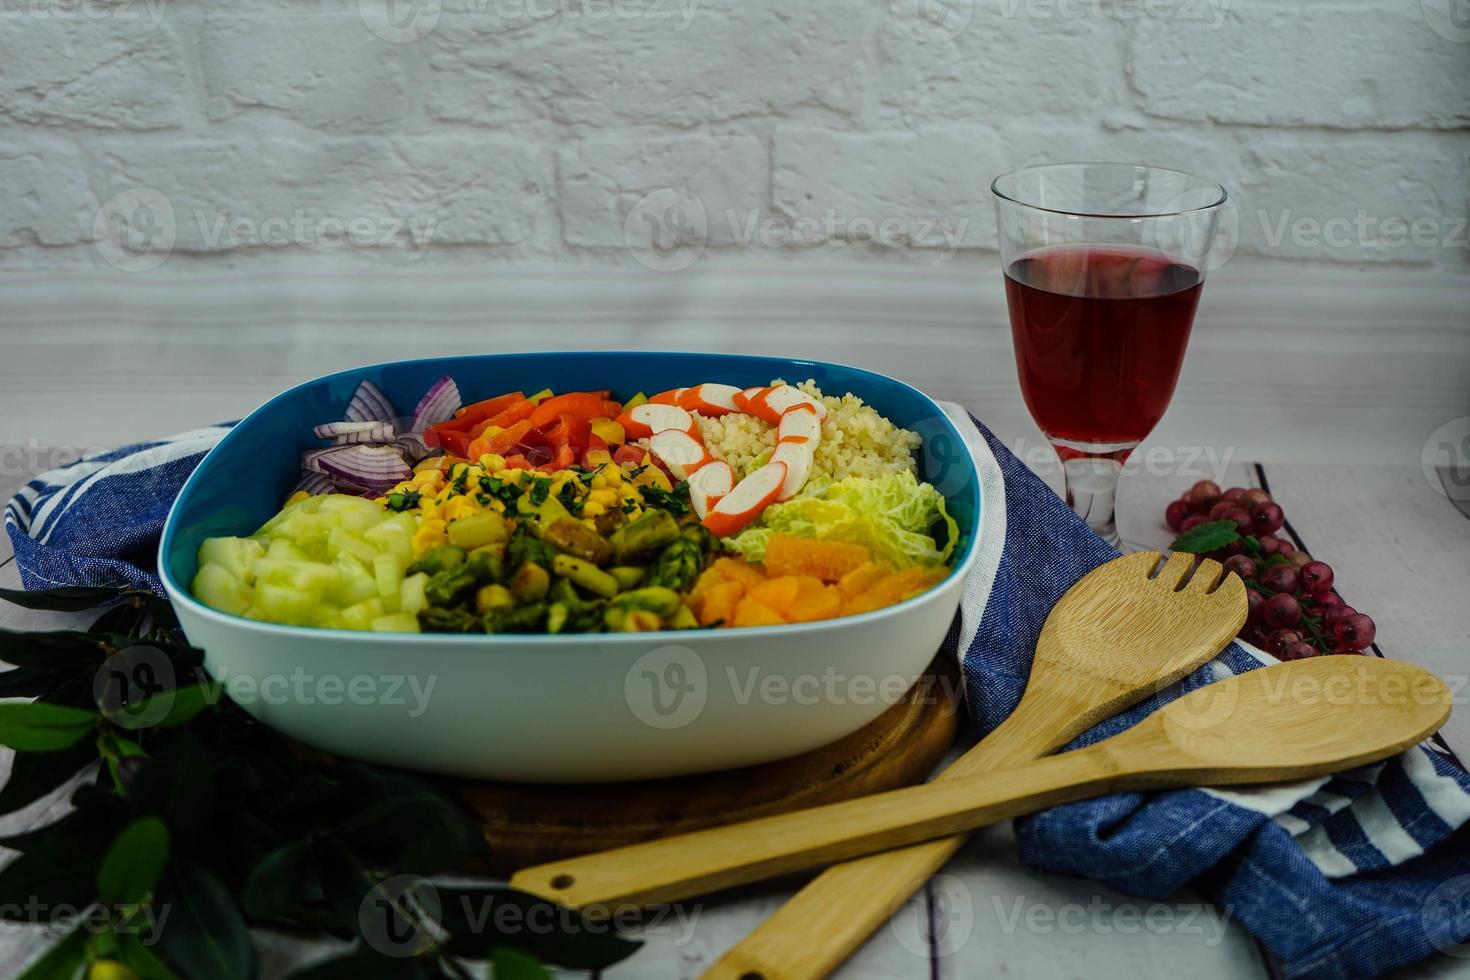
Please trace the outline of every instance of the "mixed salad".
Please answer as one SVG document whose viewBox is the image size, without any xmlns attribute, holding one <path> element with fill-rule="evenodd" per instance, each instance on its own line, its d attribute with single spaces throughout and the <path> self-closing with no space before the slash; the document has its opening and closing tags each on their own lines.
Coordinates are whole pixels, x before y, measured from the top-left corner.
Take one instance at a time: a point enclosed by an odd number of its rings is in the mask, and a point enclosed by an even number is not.
<svg viewBox="0 0 1470 980">
<path fill-rule="evenodd" d="M 738 627 L 810 621 L 860 613 L 902 601 L 943 580 L 959 540 L 941 493 L 916 477 L 917 436 L 894 425 L 853 395 L 825 396 L 812 382 L 743 388 L 711 382 L 618 401 L 610 390 L 511 392 L 465 405 L 453 379 L 437 380 L 405 418 L 370 381 L 362 381 L 342 420 L 316 425 L 312 434 L 326 443 L 302 453 L 303 478 L 280 511 L 249 537 L 215 537 L 202 543 L 193 594 L 217 610 L 273 623 L 358 630 L 478 633 L 556 633 Z"/>
</svg>

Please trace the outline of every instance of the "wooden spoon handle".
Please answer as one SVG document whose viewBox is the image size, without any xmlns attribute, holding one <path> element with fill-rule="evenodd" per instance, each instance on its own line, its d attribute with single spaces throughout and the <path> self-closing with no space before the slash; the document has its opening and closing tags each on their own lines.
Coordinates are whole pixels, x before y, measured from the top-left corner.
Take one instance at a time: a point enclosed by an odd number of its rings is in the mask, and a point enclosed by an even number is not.
<svg viewBox="0 0 1470 980">
<path fill-rule="evenodd" d="M 705 980 L 735 980 L 757 976 L 772 980 L 814 980 L 830 974 L 897 911 L 897 907 L 940 870 L 970 837 L 960 834 L 833 865 L 806 885 L 702 975 Z M 939 774 L 938 780 L 948 780 L 1021 765 L 1051 753 L 1091 725 L 1093 718 L 1085 705 L 1042 704 L 1034 697 L 1024 702 L 998 727 Z"/>
<path fill-rule="evenodd" d="M 1101 745 L 1005 772 L 1004 778 L 949 780 L 697 832 L 523 869 L 512 878 L 511 885 L 579 908 L 669 902 L 849 858 L 952 834 L 1028 812 L 1089 796 L 1120 785 L 1122 774 Z"/>
</svg>

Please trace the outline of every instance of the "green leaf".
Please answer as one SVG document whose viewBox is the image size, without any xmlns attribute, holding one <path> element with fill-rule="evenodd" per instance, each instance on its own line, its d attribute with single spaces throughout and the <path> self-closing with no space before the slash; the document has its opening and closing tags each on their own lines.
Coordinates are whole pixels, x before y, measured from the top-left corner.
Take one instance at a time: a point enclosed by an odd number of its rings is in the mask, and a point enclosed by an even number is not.
<svg viewBox="0 0 1470 980">
<path fill-rule="evenodd" d="M 76 928 L 54 945 L 43 955 L 18 976 L 15 980 L 72 980 L 79 975 L 87 960 L 87 943 L 89 936 L 85 929 Z"/>
<path fill-rule="evenodd" d="M 117 934 L 120 956 L 123 962 L 137 974 L 141 980 L 179 980 L 179 976 L 169 968 L 136 933 L 126 932 Z"/>
<path fill-rule="evenodd" d="M 74 631 L 28 632 L 0 629 L 0 661 L 16 666 L 48 672 L 74 671 L 91 664 L 97 664 L 113 650 L 106 637 Z"/>
<path fill-rule="evenodd" d="M 0 704 L 0 744 L 22 751 L 45 752 L 66 749 L 94 730 L 99 715 L 95 712 L 39 702 Z"/>
<path fill-rule="evenodd" d="M 0 869 L 0 919 L 30 921 L 36 919 L 36 909 L 40 907 L 43 916 L 64 907 L 74 911 L 89 907 L 97 897 L 94 869 L 107 842 L 105 837 L 67 836 L 52 838 L 24 853 Z"/>
<path fill-rule="evenodd" d="M 446 869 L 463 858 L 484 851 L 483 837 L 477 827 L 467 827 L 456 804 L 436 793 L 422 792 L 414 795 L 376 801 L 358 811 L 339 828 L 340 835 L 355 847 L 376 851 L 390 850 L 395 870 L 401 873 L 429 874 Z"/>
<path fill-rule="evenodd" d="M 106 854 L 98 871 L 97 882 L 101 897 L 112 904 L 128 905 L 146 901 L 156 886 L 169 855 L 169 833 L 163 822 L 155 817 L 144 817 L 125 827 Z"/>
<path fill-rule="evenodd" d="M 129 707 L 128 713 L 137 717 L 150 717 L 149 710 L 155 700 L 167 705 L 166 713 L 151 727 L 172 728 L 186 724 L 202 711 L 218 704 L 223 686 L 212 682 L 173 689 Z"/>
<path fill-rule="evenodd" d="M 513 946 L 528 952 L 545 962 L 572 969 L 595 970 L 611 966 L 636 952 L 642 943 L 619 936 L 604 925 L 590 923 L 577 912 L 530 894 L 507 888 L 459 888 L 438 885 L 441 924 L 451 936 L 444 945 L 455 954 L 468 957 L 482 957 L 487 947 Z M 513 906 L 513 915 L 500 910 Z"/>
<path fill-rule="evenodd" d="M 208 977 L 212 980 L 251 980 L 254 968 L 252 946 L 245 922 L 229 890 L 209 872 L 195 865 L 175 863 L 164 876 L 156 904 L 173 908 L 159 939 L 159 947 L 186 977 Z"/>
<path fill-rule="evenodd" d="M 1262 562 L 1260 566 L 1262 570 L 1270 568 L 1279 565 L 1291 563 L 1289 558 L 1278 553 L 1267 558 Z"/>
<path fill-rule="evenodd" d="M 0 672 L 0 696 L 5 698 L 20 697 L 32 698 L 44 694 L 55 682 L 55 675 L 24 668 Z"/>
<path fill-rule="evenodd" d="M 490 961 L 493 967 L 492 980 L 552 980 L 551 974 L 533 957 L 517 949 L 505 947 L 495 947 L 492 951 Z"/>
<path fill-rule="evenodd" d="M 10 774 L 0 792 L 0 813 L 9 813 L 28 805 L 61 785 L 98 758 L 95 740 L 78 739 L 72 746 L 59 751 L 33 752 L 17 752 L 13 758 Z"/>
<path fill-rule="evenodd" d="M 0 589 L 0 599 L 29 609 L 70 612 L 87 610 L 104 603 L 122 600 L 135 590 L 126 588 L 71 586 L 66 586 L 45 590 L 24 590 Z"/>
<path fill-rule="evenodd" d="M 1261 556 L 1261 549 L 1259 539 L 1252 535 L 1245 535 L 1241 538 L 1245 555 L 1255 560 L 1259 560 Z"/>
<path fill-rule="evenodd" d="M 139 812 L 157 814 L 175 832 L 196 832 L 208 826 L 216 811 L 215 757 L 200 739 L 184 733 L 152 752 L 133 778 L 128 788 L 129 799 Z"/>
<path fill-rule="evenodd" d="M 1170 545 L 1171 550 L 1196 554 L 1203 554 L 1215 550 L 1241 538 L 1236 523 L 1227 519 L 1201 524 L 1178 536 Z"/>
<path fill-rule="evenodd" d="M 243 906 L 248 914 L 257 918 L 271 918 L 288 914 L 301 904 L 304 890 L 313 874 L 309 859 L 310 847 L 305 841 L 294 841 L 277 849 L 257 864 L 249 876 L 243 894 Z"/>
</svg>

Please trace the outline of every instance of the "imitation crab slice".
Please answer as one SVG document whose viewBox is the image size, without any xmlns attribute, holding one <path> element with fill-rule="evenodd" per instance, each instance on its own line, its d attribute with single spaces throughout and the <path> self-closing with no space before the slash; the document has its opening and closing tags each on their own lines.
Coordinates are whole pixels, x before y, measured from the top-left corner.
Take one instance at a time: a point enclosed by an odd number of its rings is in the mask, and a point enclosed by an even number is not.
<svg viewBox="0 0 1470 980">
<path fill-rule="evenodd" d="M 787 475 L 777 499 L 785 501 L 796 495 L 808 479 L 814 463 L 815 451 L 820 439 L 820 425 L 814 407 L 805 403 L 801 403 L 785 411 L 777 427 L 778 443 L 769 460 L 784 462 L 787 467 Z"/>
<path fill-rule="evenodd" d="M 821 423 L 815 407 L 807 403 L 799 403 L 786 411 L 780 418 L 777 428 L 777 438 L 779 443 L 795 442 L 816 444 L 820 440 Z"/>
<path fill-rule="evenodd" d="M 734 399 L 742 390 L 730 385 L 713 383 L 705 383 L 681 390 L 676 403 L 687 411 L 697 412 L 706 417 L 715 418 L 740 410 Z"/>
<path fill-rule="evenodd" d="M 630 440 L 649 437 L 659 432 L 670 430 L 678 430 L 697 436 L 697 431 L 692 415 L 677 406 L 649 401 L 623 413 L 617 420 Z"/>
<path fill-rule="evenodd" d="M 743 479 L 711 509 L 703 521 L 704 526 L 718 537 L 726 537 L 737 533 L 758 517 L 769 504 L 775 501 L 785 481 L 787 469 L 785 462 L 771 461 L 754 471 Z"/>
<path fill-rule="evenodd" d="M 651 452 L 660 459 L 677 479 L 684 480 L 714 459 L 702 443 L 687 432 L 676 429 L 668 429 L 652 434 L 649 444 Z"/>
<path fill-rule="evenodd" d="M 677 405 L 679 397 L 687 389 L 681 388 L 675 388 L 655 394 L 648 399 L 648 403 L 670 405 Z"/>
<path fill-rule="evenodd" d="M 703 520 L 714 506 L 734 488 L 734 474 L 728 463 L 722 460 L 714 460 L 701 467 L 688 477 L 688 487 L 692 505 L 698 517 Z"/>
<path fill-rule="evenodd" d="M 767 390 L 764 385 L 745 389 L 733 396 L 733 400 L 738 410 L 746 414 L 755 415 L 751 408 L 752 401 Z"/>
<path fill-rule="evenodd" d="M 826 407 L 818 400 L 791 385 L 779 385 L 767 389 L 764 394 L 752 400 L 749 412 L 773 425 L 779 424 L 781 416 L 790 409 L 800 404 L 807 404 L 813 406 L 819 421 L 825 421 L 828 413 Z"/>
</svg>

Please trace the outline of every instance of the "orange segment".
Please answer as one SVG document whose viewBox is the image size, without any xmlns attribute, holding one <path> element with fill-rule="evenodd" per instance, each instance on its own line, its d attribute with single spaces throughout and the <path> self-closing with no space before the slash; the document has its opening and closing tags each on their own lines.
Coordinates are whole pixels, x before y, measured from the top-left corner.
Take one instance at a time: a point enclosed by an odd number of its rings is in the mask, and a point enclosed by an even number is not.
<svg viewBox="0 0 1470 980">
<path fill-rule="evenodd" d="M 779 612 L 784 612 L 790 609 L 795 603 L 801 590 L 801 581 L 795 577 L 773 578 L 749 590 L 749 596 L 764 605 Z"/>
<path fill-rule="evenodd" d="M 709 626 L 721 621 L 725 625 L 730 625 L 734 619 L 737 605 L 741 600 L 745 589 L 739 582 L 721 581 L 706 587 L 698 600 L 697 618 L 702 626 Z"/>
<path fill-rule="evenodd" d="M 928 569 L 914 567 L 887 576 L 856 597 L 848 600 L 843 607 L 843 615 L 852 615 L 892 605 L 923 591 L 947 575 L 948 569 Z"/>
<path fill-rule="evenodd" d="M 852 599 L 866 591 L 889 574 L 887 569 L 875 562 L 868 561 L 841 577 L 838 587 L 844 599 Z"/>
<path fill-rule="evenodd" d="M 774 534 L 768 543 L 764 560 L 768 573 L 774 576 L 789 575 L 805 575 L 814 576 L 825 582 L 834 583 L 870 560 L 870 550 L 861 545 L 837 541 L 818 541 L 787 534 Z"/>
<path fill-rule="evenodd" d="M 757 566 L 753 566 L 741 559 L 725 557 L 716 560 L 710 569 L 725 580 L 741 582 L 746 588 L 752 588 L 766 581 L 766 577 L 763 571 Z"/>
<path fill-rule="evenodd" d="M 732 624 L 737 627 L 772 625 L 780 625 L 786 622 L 779 614 L 752 597 L 747 596 L 739 601 L 736 607 Z"/>
<path fill-rule="evenodd" d="M 835 617 L 841 613 L 842 597 L 836 587 L 823 584 L 816 578 L 805 577 L 797 580 L 802 584 L 796 601 L 791 607 L 788 614 L 792 622 L 807 622 Z"/>
</svg>

